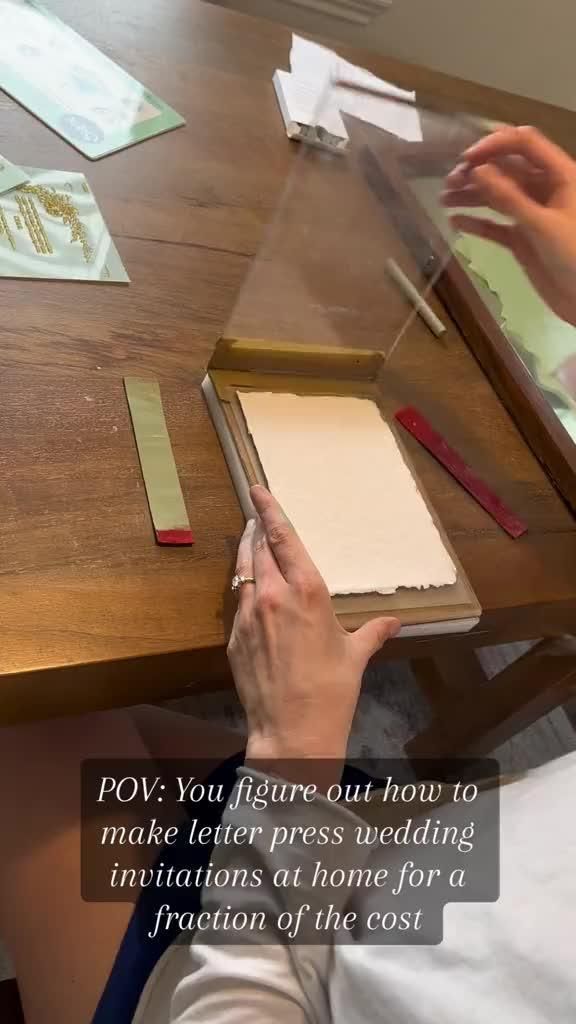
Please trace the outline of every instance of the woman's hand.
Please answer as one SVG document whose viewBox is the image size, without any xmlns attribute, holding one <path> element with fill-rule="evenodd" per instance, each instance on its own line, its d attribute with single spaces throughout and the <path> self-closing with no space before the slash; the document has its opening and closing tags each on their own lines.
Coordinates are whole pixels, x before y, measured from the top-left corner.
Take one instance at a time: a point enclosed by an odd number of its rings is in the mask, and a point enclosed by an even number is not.
<svg viewBox="0 0 576 1024">
<path fill-rule="evenodd" d="M 327 588 L 296 533 L 274 498 L 260 485 L 250 492 L 260 519 L 249 521 L 239 546 L 236 572 L 255 579 L 255 584 L 247 583 L 240 588 L 238 609 L 228 649 L 228 653 L 239 696 L 246 711 L 249 732 L 247 758 L 259 760 L 320 758 L 341 760 L 344 756 L 360 689 L 362 675 L 368 661 L 400 627 L 397 618 L 374 619 L 352 634 L 346 632 L 336 620 Z"/>
<path fill-rule="evenodd" d="M 488 207 L 511 218 L 514 223 L 502 224 L 483 218 L 458 214 L 450 218 L 455 229 L 474 234 L 498 243 L 510 249 L 524 268 L 536 289 L 557 315 L 576 326 L 576 161 L 532 127 L 510 128 L 498 130 L 463 153 L 463 161 L 447 178 L 443 201 L 447 207 Z"/>
</svg>

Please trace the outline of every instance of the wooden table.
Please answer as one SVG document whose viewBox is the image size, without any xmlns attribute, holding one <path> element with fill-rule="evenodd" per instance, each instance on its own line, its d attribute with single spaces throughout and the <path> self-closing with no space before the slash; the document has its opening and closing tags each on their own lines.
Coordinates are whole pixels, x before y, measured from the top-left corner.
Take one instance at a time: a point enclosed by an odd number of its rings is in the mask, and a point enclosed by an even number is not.
<svg viewBox="0 0 576 1024">
<path fill-rule="evenodd" d="M 188 126 L 92 164 L 8 98 L 0 93 L 0 151 L 19 164 L 86 172 L 132 279 L 130 287 L 0 280 L 1 560 L 0 611 L 0 718 L 6 722 L 171 697 L 190 687 L 220 685 L 228 679 L 224 645 L 235 605 L 228 591 L 242 518 L 198 387 L 213 346 L 224 327 L 298 149 L 285 138 L 271 83 L 273 69 L 287 66 L 291 34 L 284 28 L 190 0 L 106 0 L 82 8 L 68 0 L 50 0 L 54 11 L 187 117 Z M 417 657 L 421 677 L 438 693 L 442 663 L 465 685 L 476 670 L 468 652 L 481 645 L 571 632 L 576 621 L 576 524 L 526 446 L 454 327 L 442 347 L 433 346 L 426 328 L 416 322 L 404 344 L 415 355 L 409 399 L 422 407 L 527 521 L 530 533 L 514 543 L 426 454 L 413 445 L 415 464 L 467 571 L 485 612 L 474 633 L 440 640 L 396 641 L 386 646 L 385 657 Z M 170 432 L 196 542 L 190 549 L 166 549 L 155 546 L 121 380 L 125 373 L 156 376 L 160 380 Z M 393 61 L 356 54 L 355 58 L 387 78 L 434 97 L 437 103 L 512 121 L 538 123 L 564 144 L 574 137 L 575 115 Z M 555 687 L 548 677 L 544 689 L 535 684 L 540 708 Z"/>
</svg>

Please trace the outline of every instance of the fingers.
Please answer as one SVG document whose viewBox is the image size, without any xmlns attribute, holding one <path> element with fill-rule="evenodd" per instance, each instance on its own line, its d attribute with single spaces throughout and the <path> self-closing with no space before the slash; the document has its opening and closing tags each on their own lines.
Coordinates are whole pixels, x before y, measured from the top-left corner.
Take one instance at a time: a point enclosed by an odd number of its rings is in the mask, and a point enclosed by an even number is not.
<svg viewBox="0 0 576 1024">
<path fill-rule="evenodd" d="M 495 242 L 514 251 L 516 240 L 516 232 L 513 226 L 497 223 L 491 220 L 477 217 L 462 215 L 455 215 L 450 218 L 451 225 L 456 230 Z"/>
<path fill-rule="evenodd" d="M 469 179 L 470 165 L 464 161 L 457 165 L 446 177 L 447 189 L 459 189 L 465 187 L 469 184 Z"/>
<path fill-rule="evenodd" d="M 308 576 L 317 576 L 317 570 L 296 532 L 287 519 L 281 507 L 274 497 L 263 486 L 257 485 L 250 490 L 252 500 L 261 520 L 268 544 L 282 575 L 287 582 L 297 582 Z"/>
<path fill-rule="evenodd" d="M 256 589 L 261 591 L 279 583 L 284 585 L 285 581 L 270 548 L 262 522 L 258 519 L 252 537 L 254 574 L 256 581 Z"/>
<path fill-rule="evenodd" d="M 450 188 L 445 189 L 440 198 L 442 205 L 448 208 L 458 208 L 485 207 L 489 205 L 486 197 L 476 185 L 472 184 L 463 187 L 454 189 Z"/>
<path fill-rule="evenodd" d="M 251 518 L 247 523 L 239 544 L 236 562 L 236 574 L 254 579 L 253 539 L 256 525 L 256 520 Z M 238 594 L 238 608 L 246 608 L 253 601 L 254 595 L 254 584 L 247 583 L 240 587 Z"/>
<path fill-rule="evenodd" d="M 449 207 L 466 206 L 484 206 L 489 204 L 482 188 L 472 175 L 473 166 L 462 162 L 446 177 L 445 190 L 441 197 L 442 204 Z M 508 178 L 517 184 L 526 194 L 539 203 L 546 203 L 550 196 L 550 187 L 542 171 L 531 168 L 523 157 L 509 157 L 495 162 L 495 166 Z"/>
<path fill-rule="evenodd" d="M 386 641 L 394 637 L 398 632 L 401 626 L 398 619 L 391 617 L 372 619 L 354 633 L 351 639 L 360 663 L 362 672 L 372 656 L 378 652 Z"/>
<path fill-rule="evenodd" d="M 536 227 L 542 221 L 543 208 L 536 202 L 514 181 L 497 167 L 493 165 L 485 164 L 470 171 L 471 185 L 475 187 L 477 193 L 482 196 L 482 204 L 510 217 L 522 224 L 531 227 Z"/>
<path fill-rule="evenodd" d="M 576 397 L 576 355 L 571 355 L 558 368 L 555 373 L 560 383 L 566 390 L 571 397 Z"/>
<path fill-rule="evenodd" d="M 542 169 L 533 167 L 523 156 L 513 155 L 495 159 L 491 161 L 510 177 L 526 187 L 531 187 L 544 179 Z M 446 180 L 450 188 L 456 188 L 463 187 L 469 183 L 471 169 L 478 164 L 462 161 L 448 174 Z"/>
<path fill-rule="evenodd" d="M 569 155 L 534 128 L 524 126 L 513 128 L 505 128 L 488 136 L 468 149 L 463 155 L 466 163 L 472 166 L 478 166 L 502 157 L 510 155 L 523 156 L 535 167 L 546 171 L 556 185 L 565 181 L 567 176 L 573 176 L 575 171 L 574 162 Z"/>
</svg>

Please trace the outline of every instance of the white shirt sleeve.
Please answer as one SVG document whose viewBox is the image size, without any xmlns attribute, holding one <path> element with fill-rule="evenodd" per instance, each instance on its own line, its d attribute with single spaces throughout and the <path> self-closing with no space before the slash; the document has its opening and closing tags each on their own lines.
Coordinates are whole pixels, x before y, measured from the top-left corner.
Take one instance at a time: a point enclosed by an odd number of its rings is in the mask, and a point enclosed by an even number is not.
<svg viewBox="0 0 576 1024">
<path fill-rule="evenodd" d="M 576 754 L 572 754 L 501 790 L 501 896 L 497 902 L 450 903 L 444 909 L 444 937 L 441 945 L 377 945 L 327 940 L 325 945 L 284 945 L 265 936 L 250 936 L 240 946 L 223 946 L 219 937 L 198 931 L 192 943 L 172 946 L 150 979 L 134 1024 L 312 1024 L 375 1024 L 439 1024 L 508 1024 L 515 1019 L 527 1024 L 572 1024 L 576 1018 L 576 977 L 573 936 L 576 930 L 576 817 L 572 812 L 576 787 Z M 312 820 L 317 825 L 359 821 L 345 810 L 320 798 L 307 808 L 272 807 L 249 818 L 268 827 Z M 269 872 L 276 869 L 277 858 L 250 846 L 218 852 L 219 863 L 267 864 Z M 353 849 L 334 847 L 335 865 L 361 867 L 355 843 Z M 222 892 L 221 903 L 241 907 L 248 891 Z M 476 811 L 479 827 L 487 825 L 482 816 L 492 814 L 486 794 L 480 794 Z M 304 845 L 286 847 L 285 856 L 305 864 L 308 851 Z M 313 893 L 287 892 L 287 899 L 312 901 Z M 388 848 L 374 853 L 386 863 L 390 855 Z M 236 820 L 247 825 L 249 815 L 243 810 Z M 330 902 L 338 903 L 338 891 L 330 890 Z M 322 852 L 323 865 L 331 858 Z"/>
<path fill-rule="evenodd" d="M 171 1004 L 170 1024 L 209 1024 L 265 1024 L 273 1020 L 279 1024 L 323 1024 L 330 1021 L 329 978 L 333 956 L 333 947 L 329 936 L 315 935 L 315 943 L 283 942 L 273 926 L 262 932 L 242 933 L 242 945 L 223 945 L 222 933 L 198 932 L 187 949 L 188 970 L 177 985 Z M 342 844 L 322 847 L 322 865 L 357 866 L 359 857 L 358 849 L 343 826 L 356 822 L 355 815 L 318 795 L 311 804 L 299 800 L 256 810 L 246 801 L 234 810 L 225 810 L 222 823 L 261 827 L 261 832 L 250 845 L 218 847 L 211 858 L 215 868 L 236 867 L 260 868 L 263 884 L 254 890 L 231 885 L 220 889 L 204 887 L 202 908 L 214 912 L 220 907 L 231 911 L 265 909 L 269 921 L 276 921 L 282 911 L 295 912 L 304 904 L 307 908 L 306 921 L 312 923 L 316 912 L 324 907 L 322 890 L 311 886 L 311 876 L 320 851 L 295 840 L 270 853 L 270 841 L 274 828 L 325 827 L 328 835 L 339 828 L 344 837 Z M 273 872 L 283 868 L 291 870 L 300 865 L 300 887 L 276 888 L 272 885 Z M 238 777 L 249 776 L 258 782 L 268 778 L 248 768 L 241 768 Z M 338 904 L 339 895 L 330 889 L 330 903 Z M 311 933 L 304 925 L 298 936 L 310 937 Z M 340 899 L 347 900 L 345 889 Z"/>
</svg>

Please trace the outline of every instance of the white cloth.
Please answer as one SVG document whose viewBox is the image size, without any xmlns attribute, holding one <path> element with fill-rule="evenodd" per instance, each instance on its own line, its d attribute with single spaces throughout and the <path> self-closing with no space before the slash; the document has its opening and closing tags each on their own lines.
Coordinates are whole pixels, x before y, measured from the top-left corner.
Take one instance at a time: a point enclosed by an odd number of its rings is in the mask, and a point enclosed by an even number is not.
<svg viewBox="0 0 576 1024">
<path fill-rule="evenodd" d="M 132 1024 L 329 1024 L 374 1024 L 377 1020 L 389 1024 L 483 1024 L 572 1024 L 576 1017 L 576 818 L 573 807 L 576 784 L 576 754 L 571 754 L 501 789 L 501 898 L 496 904 L 449 904 L 444 911 L 444 942 L 435 946 L 360 946 L 355 944 L 281 947 L 255 944 L 232 947 L 209 943 L 204 935 L 198 935 L 189 946 L 172 946 L 151 976 Z M 350 813 L 325 801 L 314 804 L 314 824 L 332 824 Z M 222 854 L 244 864 L 259 856 L 251 846 Z M 285 824 L 286 809 L 277 807 L 261 812 L 258 820 Z M 221 903 L 242 905 L 242 898 L 224 889 L 219 897 Z M 342 866 L 344 853 L 340 847 L 337 861 Z"/>
</svg>

